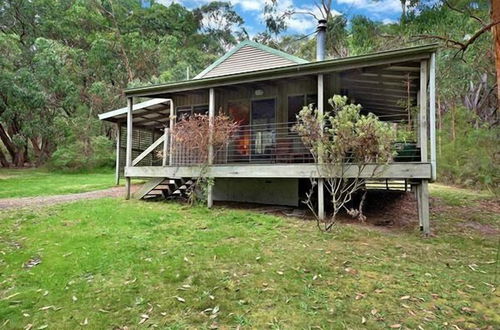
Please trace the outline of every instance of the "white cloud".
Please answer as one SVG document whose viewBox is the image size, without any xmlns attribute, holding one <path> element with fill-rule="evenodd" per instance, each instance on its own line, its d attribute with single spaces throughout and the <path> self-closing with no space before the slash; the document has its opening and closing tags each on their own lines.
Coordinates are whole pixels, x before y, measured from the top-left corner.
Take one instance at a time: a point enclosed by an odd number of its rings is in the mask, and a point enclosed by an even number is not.
<svg viewBox="0 0 500 330">
<path fill-rule="evenodd" d="M 382 20 L 382 22 L 385 26 L 386 25 L 397 23 L 397 21 L 393 19 L 387 18 L 386 18 Z"/>
<path fill-rule="evenodd" d="M 264 5 L 264 1 L 252 0 L 234 0 L 230 2 L 234 5 L 239 5 L 243 10 L 248 11 L 260 11 L 263 9 Z"/>
<path fill-rule="evenodd" d="M 278 13 L 283 13 L 291 8 L 298 12 L 287 19 L 288 31 L 296 33 L 309 33 L 313 32 L 317 24 L 315 16 L 320 19 L 323 16 L 318 7 L 311 5 L 296 6 L 293 0 L 279 0 L 277 3 L 277 7 Z M 254 12 L 264 22 L 264 15 L 263 10 L 266 3 L 270 3 L 272 0 L 231 0 L 231 3 L 237 8 L 245 12 Z M 189 8 L 195 8 L 214 0 L 158 0 L 158 2 L 165 5 L 169 5 L 172 3 L 179 3 Z M 373 0 L 337 0 L 337 2 L 343 1 L 348 2 L 371 1 Z M 334 9 L 332 9 L 332 15 L 340 15 L 340 13 Z M 391 1 L 393 0 L 382 0 L 382 2 Z M 311 12 L 314 16 L 307 14 Z"/>
<path fill-rule="evenodd" d="M 350 5 L 355 8 L 364 10 L 376 13 L 391 12 L 391 13 L 398 12 L 402 12 L 401 4 L 401 0 L 382 0 L 378 1 L 370 0 L 337 0 L 337 3 L 341 4 Z"/>
</svg>

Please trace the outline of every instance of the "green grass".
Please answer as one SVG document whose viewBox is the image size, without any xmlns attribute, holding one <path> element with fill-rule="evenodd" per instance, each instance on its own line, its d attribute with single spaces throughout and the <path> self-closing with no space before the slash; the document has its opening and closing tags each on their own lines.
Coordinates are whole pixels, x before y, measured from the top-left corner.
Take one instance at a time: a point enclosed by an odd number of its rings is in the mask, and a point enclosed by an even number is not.
<svg viewBox="0 0 500 330">
<path fill-rule="evenodd" d="M 494 290 L 498 237 L 482 235 L 473 228 L 460 226 L 471 221 L 462 208 L 446 202 L 450 190 L 435 185 L 433 193 L 443 204 L 444 213 L 433 211 L 432 224 L 437 237 L 422 239 L 418 231 L 383 230 L 367 226 L 341 224 L 331 233 L 320 233 L 313 222 L 261 214 L 249 211 L 218 208 L 208 210 L 202 207 L 189 208 L 176 203 L 128 201 L 110 198 L 66 204 L 35 211 L 26 210 L 0 213 L 0 327 L 19 328 L 32 324 L 34 329 L 45 326 L 60 329 L 89 328 L 137 328 L 154 326 L 171 329 L 196 328 L 315 328 L 386 328 L 399 325 L 404 328 L 445 329 L 487 327 L 500 328 L 500 294 Z M 499 230 L 498 215 L 484 209 L 473 209 L 491 226 Z M 24 263 L 38 257 L 42 263 L 31 268 L 23 268 Z M 491 195 L 469 201 L 477 208 L 476 202 L 490 200 Z M 455 189 L 454 194 L 469 194 Z"/>
<path fill-rule="evenodd" d="M 115 181 L 114 176 L 114 172 L 110 170 L 93 173 L 65 173 L 49 172 L 45 170 L 37 169 L 0 169 L 0 198 L 24 197 L 54 195 L 61 194 L 78 193 L 109 188 L 114 186 Z"/>
</svg>

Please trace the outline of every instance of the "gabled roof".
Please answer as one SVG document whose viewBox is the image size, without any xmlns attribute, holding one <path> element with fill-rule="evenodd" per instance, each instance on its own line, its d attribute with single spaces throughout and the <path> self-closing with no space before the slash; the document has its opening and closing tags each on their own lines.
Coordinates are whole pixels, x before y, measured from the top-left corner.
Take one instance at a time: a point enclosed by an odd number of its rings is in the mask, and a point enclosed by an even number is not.
<svg viewBox="0 0 500 330">
<path fill-rule="evenodd" d="M 237 45 L 197 75 L 194 79 L 213 77 L 244 72 L 274 68 L 298 64 L 308 63 L 308 61 L 256 42 L 249 40 L 245 40 Z"/>
</svg>

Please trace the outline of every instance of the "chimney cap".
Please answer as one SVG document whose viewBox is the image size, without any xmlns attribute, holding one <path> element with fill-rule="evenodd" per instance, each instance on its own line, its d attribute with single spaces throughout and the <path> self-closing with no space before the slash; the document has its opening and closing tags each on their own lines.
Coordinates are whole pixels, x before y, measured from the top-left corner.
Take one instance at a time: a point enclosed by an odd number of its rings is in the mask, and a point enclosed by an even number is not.
<svg viewBox="0 0 500 330">
<path fill-rule="evenodd" d="M 318 22 L 318 28 L 326 28 L 327 26 L 327 20 L 325 19 L 319 19 Z"/>
</svg>

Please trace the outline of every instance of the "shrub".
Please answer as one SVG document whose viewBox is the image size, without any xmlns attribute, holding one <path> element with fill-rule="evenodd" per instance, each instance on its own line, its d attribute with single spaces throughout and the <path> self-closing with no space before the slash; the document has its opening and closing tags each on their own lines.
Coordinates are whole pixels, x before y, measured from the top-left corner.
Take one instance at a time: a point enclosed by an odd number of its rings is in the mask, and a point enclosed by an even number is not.
<svg viewBox="0 0 500 330">
<path fill-rule="evenodd" d="M 54 169 L 74 171 L 87 170 L 99 168 L 110 168 L 114 166 L 115 162 L 115 155 L 112 142 L 104 136 L 96 136 L 88 138 L 88 142 L 86 142 L 79 140 L 60 146 L 57 149 L 53 154 L 48 166 Z"/>
<path fill-rule="evenodd" d="M 444 128 L 439 132 L 438 145 L 438 157 L 437 162 L 438 180 L 443 182 L 490 190 L 498 194 L 500 183 L 500 151 L 499 138 L 500 132 L 497 126 L 477 125 L 477 121 L 473 114 L 465 108 L 457 107 L 451 112 L 447 113 L 444 119 Z"/>
<path fill-rule="evenodd" d="M 329 101 L 333 111 L 320 116 L 311 106 L 303 108 L 297 117 L 298 121 L 294 128 L 317 162 L 318 170 L 325 178 L 325 188 L 328 193 L 333 211 L 332 216 L 322 223 L 318 217 L 318 227 L 327 230 L 331 229 L 336 219 L 336 215 L 343 209 L 353 216 L 363 221 L 362 206 L 365 197 L 364 193 L 358 210 L 348 209 L 346 205 L 352 200 L 353 195 L 364 187 L 364 180 L 360 177 L 367 163 L 385 164 L 393 157 L 392 147 L 396 134 L 389 124 L 381 121 L 373 114 L 361 115 L 361 105 L 349 104 L 346 96 L 334 95 Z M 315 213 L 315 205 L 311 198 L 317 184 L 316 180 L 312 179 L 312 189 L 307 195 L 305 203 Z M 350 169 L 355 169 L 354 173 L 358 173 L 354 177 L 346 175 Z"/>
</svg>

